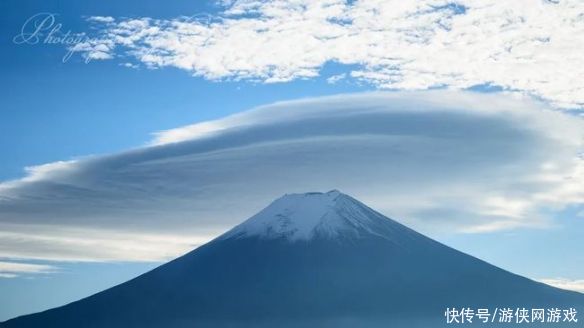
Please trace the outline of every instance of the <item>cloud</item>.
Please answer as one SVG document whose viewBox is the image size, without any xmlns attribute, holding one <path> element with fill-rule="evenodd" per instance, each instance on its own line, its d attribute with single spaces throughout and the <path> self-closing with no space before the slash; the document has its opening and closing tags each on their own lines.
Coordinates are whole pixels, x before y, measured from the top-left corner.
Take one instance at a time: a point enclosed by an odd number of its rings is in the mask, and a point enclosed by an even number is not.
<svg viewBox="0 0 584 328">
<path fill-rule="evenodd" d="M 58 269 L 56 267 L 49 265 L 33 264 L 13 262 L 0 261 L 0 278 L 13 278 L 17 277 L 21 275 L 38 274 L 53 273 Z"/>
<path fill-rule="evenodd" d="M 540 279 L 539 281 L 546 284 L 559 288 L 563 289 L 576 291 L 579 292 L 584 293 L 584 280 L 578 280 L 562 278 L 554 278 L 550 279 Z"/>
<path fill-rule="evenodd" d="M 128 231 L 119 232 L 112 228 L 108 229 L 102 229 L 72 225 L 64 226 L 58 224 L 12 225 L 7 225 L 0 225 L 0 258 L 8 258 L 25 260 L 32 259 L 51 261 L 85 261 L 89 262 L 102 261 L 165 261 L 187 252 L 208 241 L 213 237 L 212 232 L 201 236 L 193 235 L 181 236 L 180 230 L 170 234 L 161 234 L 153 231 L 133 233 Z"/>
<path fill-rule="evenodd" d="M 346 74 L 344 73 L 342 74 L 334 75 L 328 78 L 327 79 L 327 83 L 331 84 L 335 84 L 340 81 L 346 78 Z"/>
<path fill-rule="evenodd" d="M 109 16 L 92 16 L 87 19 L 87 20 L 91 22 L 106 23 L 111 23 L 115 21 L 115 20 L 113 17 Z"/>
<path fill-rule="evenodd" d="M 150 145 L 116 154 L 89 157 L 30 168 L 25 178 L 0 184 L 0 257 L 72 260 L 158 260 L 174 256 L 210 239 L 250 216 L 284 193 L 338 189 L 352 195 L 384 213 L 426 233 L 447 231 L 475 233 L 524 228 L 543 228 L 558 223 L 552 216 L 566 207 L 584 203 L 584 169 L 582 155 L 584 136 L 584 122 L 579 117 L 547 109 L 540 103 L 512 95 L 459 92 L 439 90 L 422 92 L 377 92 L 281 102 L 256 108 L 221 119 L 159 132 Z"/>
<path fill-rule="evenodd" d="M 381 89 L 417 90 L 440 87 L 463 89 L 474 87 L 496 87 L 528 93 L 544 99 L 560 108 L 582 108 L 584 104 L 584 56 L 584 39 L 573 36 L 584 34 L 584 23 L 581 2 L 577 0 L 550 1 L 442 0 L 407 1 L 395 0 L 326 0 L 322 1 L 300 0 L 276 0 L 270 1 L 241 0 L 223 2 L 224 7 L 216 14 L 171 19 L 137 18 L 106 19 L 93 17 L 92 24 L 104 23 L 90 43 L 76 45 L 74 50 L 83 53 L 88 59 L 131 58 L 149 68 L 174 67 L 211 80 L 247 80 L 271 83 L 318 77 L 324 64 L 344 65 L 348 79 L 369 83 Z"/>
</svg>

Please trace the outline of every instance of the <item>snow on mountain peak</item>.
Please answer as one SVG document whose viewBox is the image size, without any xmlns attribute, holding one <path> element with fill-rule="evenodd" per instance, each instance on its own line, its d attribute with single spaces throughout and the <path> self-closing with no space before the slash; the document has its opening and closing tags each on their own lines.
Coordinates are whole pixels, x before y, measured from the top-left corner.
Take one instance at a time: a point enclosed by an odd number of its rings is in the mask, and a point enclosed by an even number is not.
<svg viewBox="0 0 584 328">
<path fill-rule="evenodd" d="M 290 240 L 309 240 L 316 236 L 323 237 L 333 237 L 337 236 L 356 237 L 366 233 L 387 237 L 387 233 L 402 233 L 409 229 L 395 222 L 390 220 L 349 196 L 342 193 L 337 190 L 332 190 L 326 193 L 318 192 L 313 192 L 298 194 L 287 194 L 276 200 L 261 211 L 225 234 L 222 238 L 258 236 L 264 238 L 277 238 L 284 237 Z"/>
</svg>

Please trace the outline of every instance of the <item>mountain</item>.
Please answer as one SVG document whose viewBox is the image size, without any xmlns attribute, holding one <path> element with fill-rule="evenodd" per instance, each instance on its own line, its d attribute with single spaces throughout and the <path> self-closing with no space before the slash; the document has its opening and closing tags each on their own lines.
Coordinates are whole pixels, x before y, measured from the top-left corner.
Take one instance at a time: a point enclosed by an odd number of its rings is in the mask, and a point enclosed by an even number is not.
<svg viewBox="0 0 584 328">
<path fill-rule="evenodd" d="M 127 282 L 76 302 L 40 313 L 19 317 L 0 324 L 1 328 L 123 328 L 253 327 L 445 327 L 445 308 L 489 308 L 491 312 L 503 307 L 547 308 L 551 307 L 584 309 L 584 295 L 554 288 L 508 272 L 441 244 L 387 218 L 356 200 L 337 191 L 285 195 L 251 218 L 210 242 L 181 257 Z"/>
</svg>

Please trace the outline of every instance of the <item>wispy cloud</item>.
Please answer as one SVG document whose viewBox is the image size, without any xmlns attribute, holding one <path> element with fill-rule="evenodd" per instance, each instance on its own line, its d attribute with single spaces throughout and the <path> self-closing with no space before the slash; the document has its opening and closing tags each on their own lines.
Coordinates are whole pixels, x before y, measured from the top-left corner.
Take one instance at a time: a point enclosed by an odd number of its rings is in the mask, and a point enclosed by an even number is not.
<svg viewBox="0 0 584 328">
<path fill-rule="evenodd" d="M 116 231 L 115 227 L 103 228 L 86 227 L 82 224 L 71 224 L 64 226 L 58 223 L 52 224 L 16 225 L 0 224 L 0 258 L 27 259 L 35 259 L 51 261 L 108 261 L 166 261 L 197 247 L 213 238 L 217 231 L 205 232 L 205 227 L 201 227 L 199 234 L 191 234 L 183 235 L 178 229 L 170 233 L 158 233 L 154 231 L 129 232 L 127 228 L 122 231 Z M 91 206 L 87 206 L 90 211 Z"/>
<path fill-rule="evenodd" d="M 0 278 L 13 278 L 17 277 L 21 275 L 40 274 L 53 273 L 58 269 L 55 267 L 50 265 L 38 264 L 34 264 L 15 262 L 0 261 Z"/>
<path fill-rule="evenodd" d="M 173 19 L 92 17 L 91 22 L 98 25 L 98 34 L 91 43 L 75 45 L 75 49 L 91 59 L 130 58 L 150 68 L 175 67 L 212 80 L 223 79 L 262 81 L 268 83 L 313 78 L 320 75 L 321 68 L 329 62 L 347 66 L 348 78 L 372 84 L 376 87 L 407 90 L 446 87 L 461 89 L 485 85 L 526 92 L 547 100 L 556 106 L 566 108 L 580 108 L 584 106 L 584 56 L 584 38 L 574 37 L 584 34 L 584 23 L 581 2 L 577 0 L 550 1 L 444 0 L 405 1 L 397 0 L 328 0 L 322 1 L 302 0 L 298 1 L 284 0 L 261 1 L 241 0 L 224 2 L 222 11 L 213 15 L 200 15 Z"/>
<path fill-rule="evenodd" d="M 342 74 L 334 75 L 326 79 L 329 84 L 334 84 L 346 78 L 348 76 L 344 73 Z"/>
<path fill-rule="evenodd" d="M 549 215 L 568 206 L 584 203 L 584 168 L 581 156 L 584 138 L 584 122 L 578 117 L 547 109 L 538 103 L 500 94 L 482 94 L 445 91 L 406 93 L 365 93 L 276 103 L 217 120 L 160 132 L 149 146 L 120 153 L 51 164 L 29 169 L 24 179 L 0 184 L 0 257 L 76 260 L 159 260 L 181 253 L 238 223 L 283 193 L 339 189 L 424 232 L 448 229 L 457 232 L 485 232 L 526 227 L 544 227 L 553 223 Z"/>
<path fill-rule="evenodd" d="M 559 288 L 569 290 L 577 291 L 583 293 L 584 293 L 584 280 L 571 279 L 561 278 L 552 278 L 550 279 L 539 279 L 540 282 Z"/>
</svg>

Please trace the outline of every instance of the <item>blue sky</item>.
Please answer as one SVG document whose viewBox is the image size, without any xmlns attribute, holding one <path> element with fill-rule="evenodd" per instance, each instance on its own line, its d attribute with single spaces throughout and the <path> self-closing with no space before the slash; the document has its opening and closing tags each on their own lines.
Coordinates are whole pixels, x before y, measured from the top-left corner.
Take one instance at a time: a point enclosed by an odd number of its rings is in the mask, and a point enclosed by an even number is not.
<svg viewBox="0 0 584 328">
<path fill-rule="evenodd" d="M 488 11 L 459 0 L 456 6 L 439 6 L 439 1 L 385 10 L 386 3 L 373 1 L 328 1 L 297 8 L 286 1 L 176 2 L 162 5 L 154 1 L 81 3 L 77 1 L 10 1 L 0 4 L 4 16 L 0 23 L 1 46 L 0 154 L 0 252 L 0 320 L 70 302 L 130 278 L 213 237 L 253 213 L 284 192 L 341 189 L 387 214 L 449 245 L 517 273 L 571 288 L 583 288 L 583 190 L 581 109 L 584 103 L 581 57 L 582 41 L 568 39 L 584 27 L 571 19 L 583 8 L 570 0 L 556 5 L 537 0 L 526 13 L 510 4 L 487 3 Z M 83 32 L 97 40 L 84 45 L 66 62 L 61 61 L 68 47 L 60 44 L 14 44 L 28 18 L 42 12 L 55 14 L 64 31 Z M 473 18 L 483 23 L 481 44 L 462 38 Z M 544 21 L 549 13 L 566 18 L 551 26 Z M 369 26 L 369 22 L 388 22 L 390 15 L 397 25 Z M 168 245 L 157 253 L 141 244 Z M 114 201 L 126 194 L 128 208 Z M 337 158 L 348 165 L 331 165 L 329 158 Z M 372 17 L 368 8 L 377 8 L 382 17 Z M 248 194 L 249 178 L 258 189 Z M 128 33 L 143 36 L 135 40 L 124 39 Z M 280 103 L 248 111 L 259 106 L 298 99 L 302 101 Z M 264 175 L 278 182 L 257 181 Z M 153 206 L 137 208 L 154 198 Z M 133 255 L 116 250 L 127 246 Z M 81 192 L 99 196 L 87 200 Z M 498 20 L 502 11 L 508 26 Z M 391 94 L 361 93 L 382 90 Z M 366 166 L 354 158 L 368 159 Z M 110 245 L 100 251 L 95 245 Z"/>
<path fill-rule="evenodd" d="M 28 6 L 18 2 L 9 1 L 2 4 L 4 11 L 14 13 L 2 20 L 3 45 L 0 55 L 4 63 L 0 80 L 0 86 L 9 97 L 2 97 L 3 118 L 0 124 L 1 130 L 14 138 L 1 138 L 0 149 L 5 153 L 11 152 L 0 164 L 0 177 L 5 180 L 22 176 L 24 167 L 85 155 L 111 152 L 141 145 L 149 141 L 151 133 L 204 120 L 213 119 L 277 100 L 363 89 L 358 87 L 333 85 L 313 80 L 290 85 L 260 85 L 252 83 L 212 83 L 179 70 L 123 69 L 118 62 L 96 62 L 86 65 L 80 55 L 73 56 L 69 63 L 61 63 L 67 49 L 59 45 L 16 45 L 11 41 L 20 31 L 26 19 L 40 12 L 57 13 L 59 21 L 68 29 L 81 32 L 88 27 L 83 17 L 103 14 L 139 16 L 173 17 L 189 12 L 207 12 L 216 7 L 199 1 L 199 5 L 183 5 L 160 8 L 153 3 L 134 6 L 112 2 L 108 5 L 81 7 L 75 1 L 55 3 L 30 1 Z M 324 69 L 334 73 L 334 66 Z"/>
</svg>

